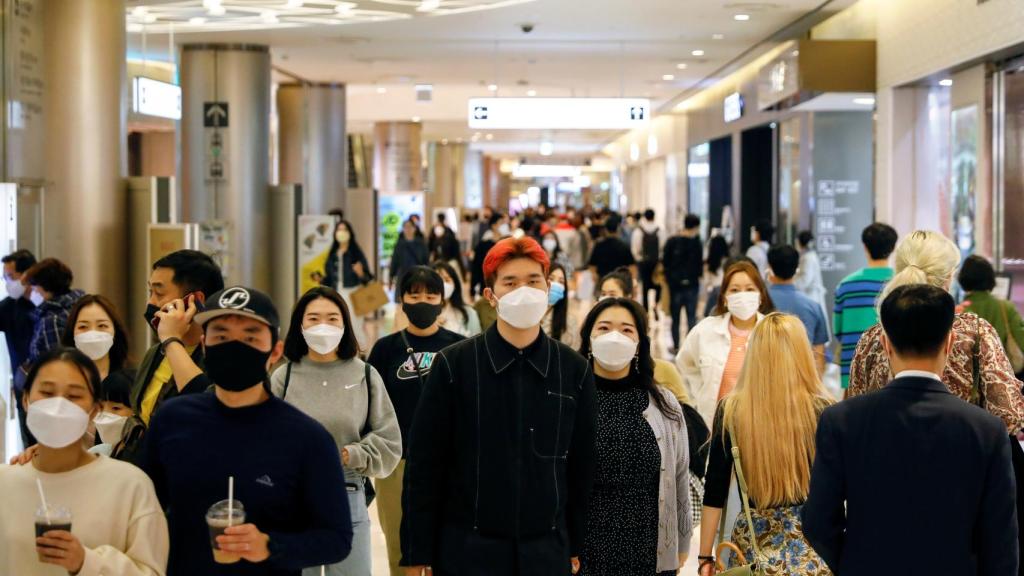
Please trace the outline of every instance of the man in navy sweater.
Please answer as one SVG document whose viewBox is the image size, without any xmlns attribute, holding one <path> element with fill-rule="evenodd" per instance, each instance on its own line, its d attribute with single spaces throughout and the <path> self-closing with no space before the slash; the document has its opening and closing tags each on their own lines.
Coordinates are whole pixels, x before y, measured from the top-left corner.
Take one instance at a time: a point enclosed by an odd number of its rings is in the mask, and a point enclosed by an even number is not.
<svg viewBox="0 0 1024 576">
<path fill-rule="evenodd" d="M 341 562 L 350 552 L 352 536 L 351 519 L 340 457 L 332 437 L 319 423 L 268 393 L 267 371 L 282 355 L 277 312 L 267 295 L 235 285 L 210 296 L 205 311 L 177 309 L 165 312 L 191 315 L 205 330 L 206 371 L 188 386 L 215 384 L 214 391 L 173 398 L 153 417 L 147 437 L 146 469 L 168 514 L 171 543 L 168 576 L 244 575 L 298 576 L 304 568 Z M 205 514 L 210 506 L 227 498 L 229 476 L 234 478 L 234 498 L 244 506 L 246 523 L 228 528 L 216 541 L 220 549 L 241 557 L 236 564 L 215 564 Z M 182 346 L 181 342 L 169 337 L 160 346 Z M 183 307 L 179 301 L 168 306 Z"/>
</svg>

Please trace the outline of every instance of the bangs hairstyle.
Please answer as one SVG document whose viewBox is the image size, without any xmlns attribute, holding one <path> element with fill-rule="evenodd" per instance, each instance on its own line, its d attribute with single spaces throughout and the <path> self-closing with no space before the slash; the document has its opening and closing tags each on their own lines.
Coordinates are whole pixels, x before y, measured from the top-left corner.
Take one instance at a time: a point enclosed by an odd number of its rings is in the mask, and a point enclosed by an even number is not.
<svg viewBox="0 0 1024 576">
<path fill-rule="evenodd" d="M 396 295 L 400 303 L 403 296 L 407 293 L 413 293 L 424 292 L 427 294 L 441 294 L 443 300 L 444 289 L 443 280 L 438 272 L 429 266 L 418 265 L 410 268 L 400 277 L 398 284 L 398 293 Z"/>
<path fill-rule="evenodd" d="M 765 283 L 756 266 L 749 261 L 744 260 L 734 263 L 727 268 L 724 275 L 716 306 L 714 312 L 714 316 L 722 315 L 728 312 L 726 297 L 729 286 L 734 276 L 739 273 L 745 273 L 754 283 L 761 295 L 759 311 L 762 314 L 768 314 L 774 311 L 774 305 L 767 290 Z"/>
<path fill-rule="evenodd" d="M 76 348 L 74 337 L 76 324 L 81 311 L 87 306 L 96 305 L 103 309 L 111 321 L 114 331 L 114 340 L 109 352 L 109 372 L 113 373 L 124 368 L 128 359 L 128 331 L 114 304 L 104 296 L 97 294 L 88 294 L 83 296 L 76 302 L 68 316 L 66 327 L 60 345 L 70 348 Z"/>
<path fill-rule="evenodd" d="M 102 396 L 101 380 L 98 370 L 92 360 L 83 353 L 75 348 L 57 347 L 42 355 L 32 366 L 26 378 L 24 392 L 26 400 L 31 390 L 41 369 L 47 365 L 56 362 L 66 362 L 72 364 L 85 378 L 88 388 L 93 397 L 94 402 L 98 402 Z"/>
<path fill-rule="evenodd" d="M 489 250 L 484 260 L 483 270 L 486 287 L 493 288 L 499 268 L 511 260 L 520 259 L 530 259 L 541 265 L 544 278 L 548 276 L 550 269 L 550 260 L 546 252 L 540 244 L 532 238 L 526 236 L 519 238 L 507 238 L 499 241 Z"/>
<path fill-rule="evenodd" d="M 654 378 L 654 360 L 651 354 L 651 343 L 646 311 L 640 304 L 630 298 L 607 298 L 598 302 L 586 316 L 581 332 L 581 341 L 579 353 L 593 363 L 591 344 L 592 333 L 600 315 L 606 310 L 613 308 L 622 308 L 629 312 L 633 319 L 639 339 L 637 351 L 637 360 L 630 362 L 630 371 L 637 373 L 643 389 L 647 391 L 652 401 L 666 418 L 679 422 L 683 421 L 682 411 L 671 404 L 657 387 Z"/>
<path fill-rule="evenodd" d="M 736 388 L 724 401 L 722 439 L 729 430 L 733 431 L 732 444 L 742 449 L 744 470 L 750 498 L 763 507 L 768 508 L 806 500 L 815 452 L 815 437 L 819 413 L 823 407 L 832 403 L 818 375 L 806 330 L 798 318 L 789 314 L 772 313 L 765 317 L 752 332 L 746 357 Z"/>
<path fill-rule="evenodd" d="M 298 363 L 309 353 L 309 348 L 302 334 L 303 317 L 309 304 L 315 300 L 322 298 L 329 301 L 338 307 L 341 313 L 344 329 L 344 333 L 337 349 L 337 356 L 341 359 L 350 359 L 356 356 L 359 350 L 351 319 L 350 313 L 341 295 L 331 287 L 319 286 L 311 289 L 300 298 L 294 307 L 284 345 L 284 355 L 288 360 Z"/>
</svg>

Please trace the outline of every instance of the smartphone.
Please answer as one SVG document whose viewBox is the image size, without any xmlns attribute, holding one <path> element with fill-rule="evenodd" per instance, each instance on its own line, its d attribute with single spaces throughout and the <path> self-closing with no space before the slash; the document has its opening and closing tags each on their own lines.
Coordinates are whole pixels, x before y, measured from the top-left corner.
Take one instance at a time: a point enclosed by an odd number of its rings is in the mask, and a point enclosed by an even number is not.
<svg viewBox="0 0 1024 576">
<path fill-rule="evenodd" d="M 200 292 L 190 292 L 183 297 L 183 299 L 187 305 L 190 300 L 194 302 L 197 313 L 201 312 L 205 310 L 204 301 L 205 303 L 205 296 Z M 154 331 L 157 331 L 160 323 L 160 317 L 154 316 L 150 323 Z"/>
</svg>

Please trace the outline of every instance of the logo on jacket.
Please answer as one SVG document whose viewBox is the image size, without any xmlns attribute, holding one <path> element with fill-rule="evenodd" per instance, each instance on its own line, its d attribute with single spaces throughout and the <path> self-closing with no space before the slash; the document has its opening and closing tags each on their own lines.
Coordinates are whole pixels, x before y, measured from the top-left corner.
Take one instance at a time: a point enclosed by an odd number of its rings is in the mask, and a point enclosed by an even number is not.
<svg viewBox="0 0 1024 576">
<path fill-rule="evenodd" d="M 422 352 L 418 353 L 414 353 L 398 368 L 397 377 L 400 380 L 408 380 L 418 378 L 416 367 L 418 362 L 419 368 L 419 373 L 425 378 L 429 373 L 433 363 L 437 355 L 435 352 Z"/>
<path fill-rule="evenodd" d="M 268 475 L 264 475 L 260 477 L 254 482 L 261 485 L 272 488 L 275 486 L 271 478 Z"/>
</svg>

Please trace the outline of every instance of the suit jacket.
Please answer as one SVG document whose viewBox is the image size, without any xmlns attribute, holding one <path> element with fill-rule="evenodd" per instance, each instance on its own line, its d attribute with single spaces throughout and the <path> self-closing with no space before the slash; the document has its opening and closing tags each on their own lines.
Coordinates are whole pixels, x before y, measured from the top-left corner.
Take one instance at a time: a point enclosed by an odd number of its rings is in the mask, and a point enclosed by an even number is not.
<svg viewBox="0 0 1024 576">
<path fill-rule="evenodd" d="M 817 449 L 808 498 L 803 510 L 803 534 L 837 576 L 932 575 L 1015 575 L 1018 568 L 1017 524 L 1015 502 L 1015 482 L 1011 462 L 1009 437 L 1001 420 L 951 394 L 941 381 L 924 377 L 904 377 L 895 380 L 881 390 L 844 401 L 824 411 L 817 430 Z"/>
</svg>

